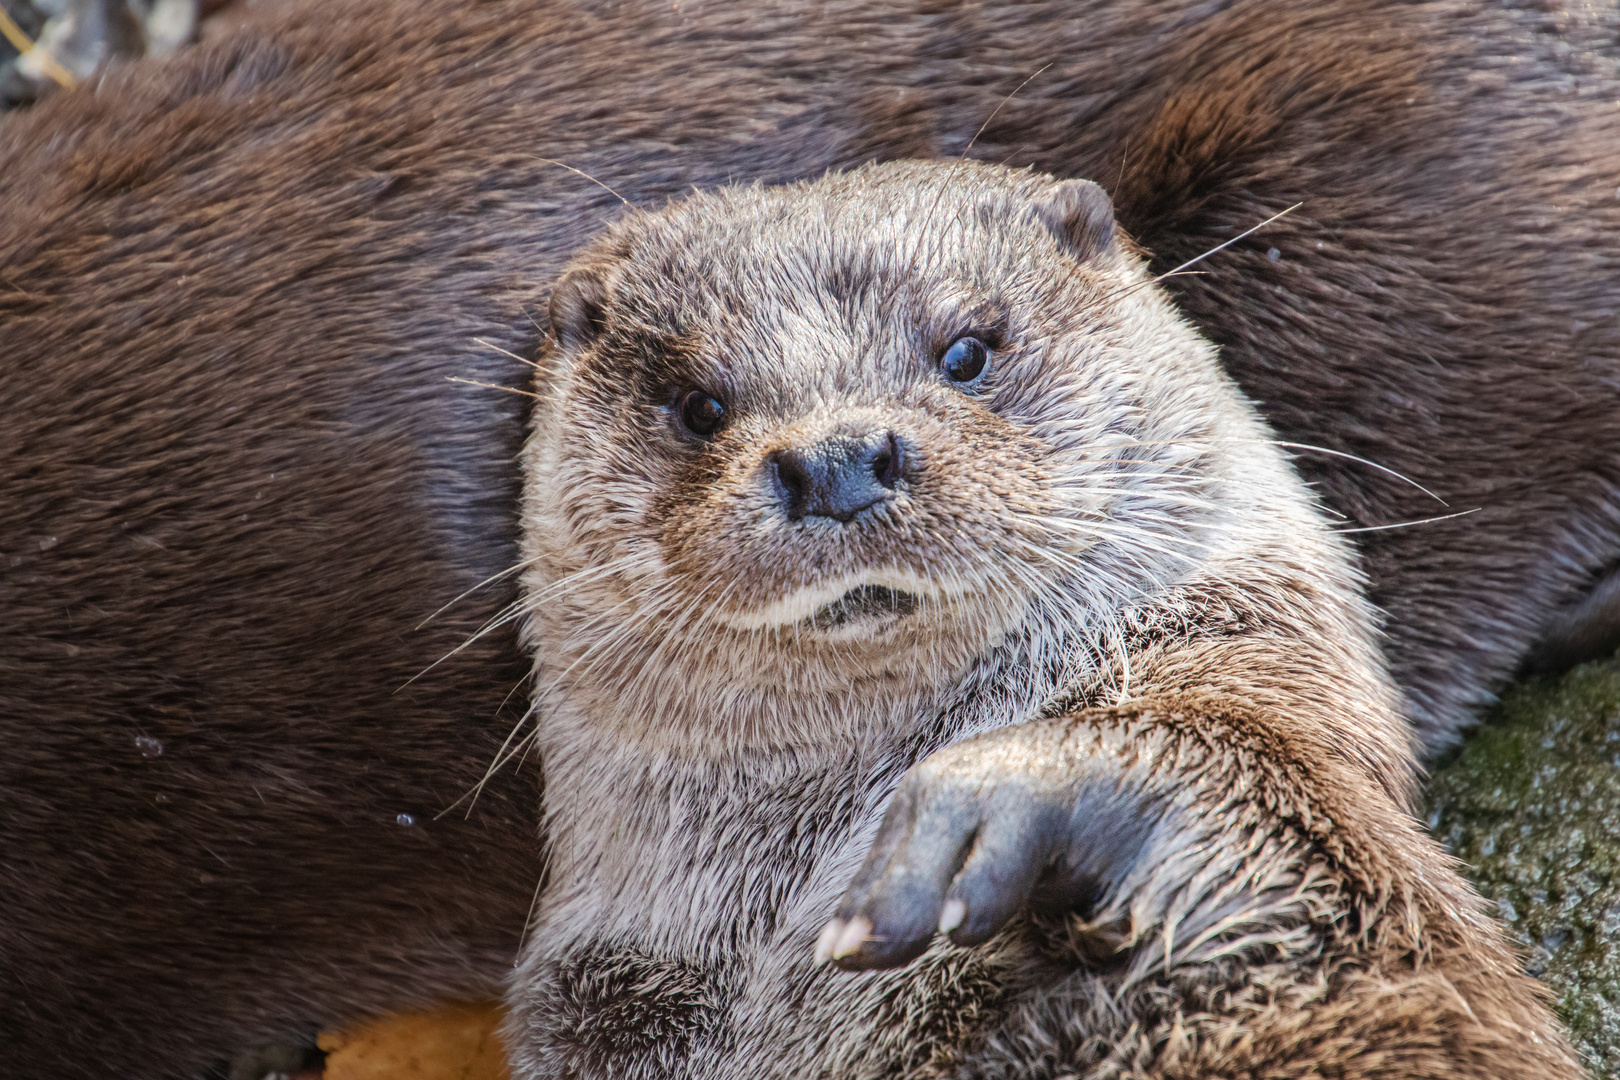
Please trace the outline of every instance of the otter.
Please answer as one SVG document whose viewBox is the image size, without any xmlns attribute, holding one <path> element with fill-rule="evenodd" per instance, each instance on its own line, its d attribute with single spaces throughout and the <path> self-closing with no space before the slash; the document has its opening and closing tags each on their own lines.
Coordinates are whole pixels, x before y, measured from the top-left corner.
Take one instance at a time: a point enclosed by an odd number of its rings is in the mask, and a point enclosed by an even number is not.
<svg viewBox="0 0 1620 1080">
<path fill-rule="evenodd" d="M 1345 544 L 1330 532 L 1278 446 L 1116 232 L 1108 198 L 1095 183 L 958 163 L 894 163 L 783 189 L 731 189 L 625 218 L 579 255 L 551 294 L 553 345 L 539 358 L 523 513 L 526 600 L 553 877 L 519 970 L 510 1036 L 519 1077 L 998 1076 L 1358 1075 L 1502 1078 L 1582 1075 L 1537 990 L 1450 861 L 1411 819 L 1411 742 Z M 827 921 L 904 773 L 920 763 L 839 919 Z M 1023 900 L 1007 878 L 1041 892 L 1057 923 L 998 938 Z M 844 978 L 811 967 L 818 930 L 820 958 L 902 970 Z"/>
<path fill-rule="evenodd" d="M 554 281 L 571 255 L 626 210 L 733 181 L 788 182 L 887 158 L 979 158 L 1102 183 L 1121 223 L 1163 273 L 1302 200 L 1301 208 L 1163 285 L 1269 424 L 1354 550 L 1420 761 L 1452 743 L 1551 630 L 1559 662 L 1613 644 L 1612 606 L 1584 600 L 1620 566 L 1620 411 L 1616 406 L 1613 46 L 1586 13 L 1352 1 L 1289 11 L 1249 3 L 947 5 L 871 0 L 827 6 L 517 0 L 462 6 L 419 0 L 296 3 L 170 61 L 125 63 L 0 122 L 0 611 L 0 1020 L 13 1076 L 191 1076 L 245 1045 L 310 1039 L 314 1030 L 442 997 L 500 993 L 543 870 L 533 757 L 483 777 L 521 716 L 529 663 L 503 613 L 517 599 L 519 455 L 526 405 L 521 389 Z M 923 766 L 917 805 L 985 807 Z M 896 909 L 854 896 L 842 912 L 887 936 Z M 897 869 L 926 854 L 923 828 L 886 844 Z M 936 926 L 925 897 L 906 923 Z M 1007 874 L 1010 905 L 1031 894 Z"/>
</svg>

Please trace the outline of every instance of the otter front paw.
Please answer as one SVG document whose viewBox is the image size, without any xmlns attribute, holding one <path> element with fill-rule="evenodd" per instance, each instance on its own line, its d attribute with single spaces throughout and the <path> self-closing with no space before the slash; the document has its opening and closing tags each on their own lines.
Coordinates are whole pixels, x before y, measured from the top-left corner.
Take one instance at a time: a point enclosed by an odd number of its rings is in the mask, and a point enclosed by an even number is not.
<svg viewBox="0 0 1620 1080">
<path fill-rule="evenodd" d="M 1045 911 L 1082 907 L 1135 861 L 1153 824 L 1153 814 L 1103 758 L 1080 752 L 1065 738 L 1070 724 L 1061 719 L 1034 721 L 994 731 L 941 750 L 911 769 L 895 793 L 869 854 L 817 942 L 816 958 L 852 970 L 900 966 L 922 954 L 937 930 L 962 947 L 984 943 L 1026 906 Z"/>
</svg>

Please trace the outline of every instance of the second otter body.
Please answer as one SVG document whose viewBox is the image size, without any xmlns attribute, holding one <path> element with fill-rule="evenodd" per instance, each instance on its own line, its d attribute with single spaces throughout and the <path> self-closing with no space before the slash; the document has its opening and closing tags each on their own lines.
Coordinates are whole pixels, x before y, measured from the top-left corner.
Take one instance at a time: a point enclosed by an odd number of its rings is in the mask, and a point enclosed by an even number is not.
<svg viewBox="0 0 1620 1080">
<path fill-rule="evenodd" d="M 1108 201 L 1096 185 L 968 165 L 896 163 L 783 190 L 731 190 L 625 220 L 582 255 L 552 295 L 554 345 L 540 360 L 524 514 L 527 599 L 553 873 L 518 977 L 511 1037 L 522 1077 L 1111 1076 L 1247 1075 L 1507 1078 L 1580 1075 L 1539 994 L 1450 862 L 1405 813 L 1412 783 L 1407 733 L 1347 556 L 1202 342 L 1116 240 Z M 853 896 L 822 934 L 820 953 L 865 967 L 912 961 L 942 924 L 955 940 L 898 971 L 854 975 L 812 968 L 812 943 L 863 856 L 902 773 L 929 760 L 901 792 Z M 1041 880 L 1057 913 L 1047 926 L 994 936 Z"/>
<path fill-rule="evenodd" d="M 1454 5 L 1343 4 L 1283 13 L 1267 5 L 775 5 L 493 3 L 464 8 L 425 1 L 294 7 L 278 23 L 156 67 L 117 70 L 0 127 L 0 377 L 5 395 L 0 727 L 4 740 L 0 1019 L 18 1074 L 163 1076 L 194 1070 L 242 1042 L 286 1038 L 447 993 L 493 993 L 505 974 L 538 873 L 529 782 L 506 770 L 481 795 L 471 823 L 433 816 L 476 784 L 517 717 L 496 714 L 526 668 L 514 639 L 492 633 L 395 694 L 514 598 L 503 581 L 417 632 L 419 620 L 516 559 L 515 466 L 524 398 L 448 382 L 448 376 L 515 387 L 526 368 L 478 342 L 532 356 L 548 281 L 622 206 L 577 167 L 639 206 L 730 180 L 787 181 L 877 158 L 978 155 L 1108 185 L 1121 221 L 1165 271 L 1302 199 L 1301 209 L 1167 286 L 1283 441 L 1325 448 L 1295 459 L 1345 527 L 1375 529 L 1471 509 L 1471 516 L 1355 536 L 1405 711 L 1428 748 L 1444 746 L 1616 559 L 1616 361 L 1613 59 L 1542 31 L 1543 15 Z"/>
</svg>

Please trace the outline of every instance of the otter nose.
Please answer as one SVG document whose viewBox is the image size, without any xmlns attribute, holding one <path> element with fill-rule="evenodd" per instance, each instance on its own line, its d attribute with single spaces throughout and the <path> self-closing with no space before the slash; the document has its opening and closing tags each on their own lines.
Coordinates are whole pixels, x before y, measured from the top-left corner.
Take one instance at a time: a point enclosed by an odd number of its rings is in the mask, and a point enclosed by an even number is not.
<svg viewBox="0 0 1620 1080">
<path fill-rule="evenodd" d="M 788 517 L 794 521 L 809 516 L 823 516 L 847 523 L 861 510 L 886 500 L 908 467 L 909 448 L 906 442 L 892 431 L 879 431 L 860 436 L 834 436 L 807 448 L 793 448 L 774 452 L 769 456 Z"/>
</svg>

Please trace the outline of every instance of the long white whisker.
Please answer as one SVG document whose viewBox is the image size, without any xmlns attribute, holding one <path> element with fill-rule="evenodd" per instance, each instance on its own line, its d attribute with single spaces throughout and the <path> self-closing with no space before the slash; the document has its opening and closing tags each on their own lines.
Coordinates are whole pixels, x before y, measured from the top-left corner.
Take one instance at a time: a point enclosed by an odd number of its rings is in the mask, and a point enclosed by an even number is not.
<svg viewBox="0 0 1620 1080">
<path fill-rule="evenodd" d="M 1416 520 L 1392 523 L 1383 525 L 1347 528 L 1329 530 L 1336 534 L 1341 535 L 1398 529 L 1424 525 L 1470 515 L 1482 511 L 1482 506 L 1469 510 Z"/>
<path fill-rule="evenodd" d="M 521 571 L 534 563 L 536 559 L 527 559 L 519 562 L 484 579 L 466 590 L 422 620 L 414 629 L 419 630 L 449 609 L 476 592 L 511 574 Z"/>
</svg>

